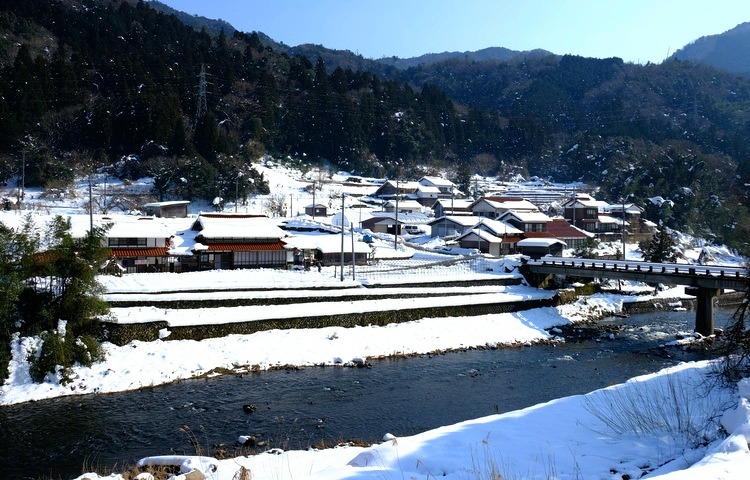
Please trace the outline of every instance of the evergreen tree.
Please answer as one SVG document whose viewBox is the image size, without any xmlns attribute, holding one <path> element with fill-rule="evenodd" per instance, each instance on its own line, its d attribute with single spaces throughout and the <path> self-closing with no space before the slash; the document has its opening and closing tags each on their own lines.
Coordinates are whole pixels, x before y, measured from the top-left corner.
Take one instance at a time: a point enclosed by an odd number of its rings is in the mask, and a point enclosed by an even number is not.
<svg viewBox="0 0 750 480">
<path fill-rule="evenodd" d="M 662 226 L 652 240 L 646 242 L 641 245 L 641 249 L 645 261 L 655 263 L 672 263 L 676 261 L 677 257 L 677 242 L 674 236 L 667 227 Z"/>
</svg>

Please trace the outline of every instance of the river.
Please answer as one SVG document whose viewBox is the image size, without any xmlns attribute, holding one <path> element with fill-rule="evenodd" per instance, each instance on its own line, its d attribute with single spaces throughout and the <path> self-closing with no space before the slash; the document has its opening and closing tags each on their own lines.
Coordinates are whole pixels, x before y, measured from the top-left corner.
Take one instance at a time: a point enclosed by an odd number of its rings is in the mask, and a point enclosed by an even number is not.
<svg viewBox="0 0 750 480">
<path fill-rule="evenodd" d="M 377 441 L 386 433 L 403 436 L 477 417 L 519 409 L 564 396 L 585 393 L 686 360 L 705 359 L 704 352 L 658 348 L 661 343 L 672 339 L 677 331 L 692 331 L 694 312 L 655 312 L 601 320 L 603 326 L 625 325 L 611 340 L 606 333 L 589 339 L 554 345 L 455 352 L 441 355 L 377 361 L 369 368 L 329 367 L 279 371 L 187 381 L 141 391 L 107 395 L 72 397 L 0 407 L 0 471 L 4 478 L 71 478 L 93 469 L 134 464 L 140 457 L 164 454 L 213 454 L 216 445 L 235 452 L 239 435 L 251 435 L 273 447 L 294 449 L 349 440 Z M 725 326 L 735 309 L 717 309 L 716 326 Z M 243 407 L 251 405 L 256 409 L 247 413 Z"/>
</svg>

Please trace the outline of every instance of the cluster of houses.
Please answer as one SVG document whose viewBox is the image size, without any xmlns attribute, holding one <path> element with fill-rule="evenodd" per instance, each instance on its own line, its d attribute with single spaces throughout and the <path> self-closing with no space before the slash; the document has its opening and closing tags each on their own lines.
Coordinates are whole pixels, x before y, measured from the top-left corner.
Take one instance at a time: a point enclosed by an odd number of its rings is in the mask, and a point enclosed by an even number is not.
<svg viewBox="0 0 750 480">
<path fill-rule="evenodd" d="M 529 194 L 518 192 L 503 192 L 472 199 L 456 199 L 455 185 L 450 181 L 434 177 L 424 177 L 417 182 L 386 182 L 372 195 L 383 200 L 383 211 L 374 213 L 372 217 L 362 223 L 362 227 L 372 231 L 399 235 L 413 227 L 428 226 L 431 236 L 444 238 L 463 248 L 475 249 L 494 256 L 516 253 L 538 256 L 547 254 L 560 255 L 564 248 L 577 249 L 588 238 L 597 237 L 606 240 L 621 239 L 626 233 L 634 243 L 653 234 L 655 225 L 641 218 L 643 209 L 633 203 L 613 204 L 597 200 L 588 194 L 572 192 L 568 198 L 561 192 L 547 192 L 543 189 L 530 190 Z"/>
<path fill-rule="evenodd" d="M 369 197 L 378 201 L 381 211 L 369 211 L 359 225 L 362 230 L 393 235 L 429 235 L 446 239 L 445 243 L 495 256 L 520 253 L 536 257 L 548 254 L 561 255 L 564 248 L 576 249 L 588 238 L 627 235 L 636 242 L 635 235 L 651 235 L 653 225 L 641 219 L 642 209 L 631 203 L 612 205 L 596 200 L 589 194 L 576 193 L 562 202 L 542 203 L 548 201 L 543 195 L 530 196 L 531 199 L 499 193 L 472 199 L 457 198 L 454 183 L 437 177 L 424 177 L 417 182 L 384 181 Z M 111 224 L 104 241 L 112 256 L 108 268 L 123 273 L 171 271 L 175 272 L 219 269 L 312 267 L 340 263 L 342 256 L 341 228 L 325 222 L 330 219 L 326 208 L 316 204 L 305 207 L 308 215 L 287 219 L 242 213 L 202 213 L 195 217 L 188 217 L 188 201 L 150 203 L 143 207 L 149 216 L 96 216 L 97 224 Z M 362 264 L 372 260 L 373 250 L 371 245 L 347 233 L 348 239 L 343 248 L 344 262 Z M 88 227 L 89 216 L 77 221 L 81 233 Z"/>
</svg>

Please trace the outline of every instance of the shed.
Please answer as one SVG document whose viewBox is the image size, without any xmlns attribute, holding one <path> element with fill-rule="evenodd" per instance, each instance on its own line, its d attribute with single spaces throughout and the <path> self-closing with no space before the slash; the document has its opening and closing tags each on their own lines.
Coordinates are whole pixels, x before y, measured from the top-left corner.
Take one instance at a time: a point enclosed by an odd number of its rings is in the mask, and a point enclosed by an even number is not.
<svg viewBox="0 0 750 480">
<path fill-rule="evenodd" d="M 186 218 L 188 214 L 188 209 L 189 201 L 166 201 L 162 202 L 155 202 L 147 203 L 143 205 L 147 215 L 165 218 Z"/>
<path fill-rule="evenodd" d="M 312 204 L 305 207 L 305 214 L 312 217 L 327 217 L 328 215 L 327 206 L 322 204 L 316 203 L 317 204 Z"/>
<path fill-rule="evenodd" d="M 528 238 L 519 241 L 516 245 L 521 254 L 526 255 L 532 258 L 537 259 L 547 255 L 558 256 L 562 256 L 562 252 L 566 245 L 563 241 L 553 238 Z"/>
</svg>

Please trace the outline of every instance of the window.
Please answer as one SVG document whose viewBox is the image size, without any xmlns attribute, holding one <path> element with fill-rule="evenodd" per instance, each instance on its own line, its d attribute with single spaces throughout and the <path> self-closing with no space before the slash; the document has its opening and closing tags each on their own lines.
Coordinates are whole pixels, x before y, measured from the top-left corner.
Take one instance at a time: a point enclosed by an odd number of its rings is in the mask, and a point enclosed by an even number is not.
<svg viewBox="0 0 750 480">
<path fill-rule="evenodd" d="M 108 247 L 147 247 L 147 238 L 108 238 Z"/>
<path fill-rule="evenodd" d="M 544 230 L 544 225 L 546 224 L 540 223 L 527 223 L 525 224 L 524 225 L 524 231 L 527 232 L 543 232 Z"/>
<path fill-rule="evenodd" d="M 593 218 L 597 217 L 597 209 L 591 208 L 587 208 L 585 211 L 585 216 L 588 218 Z"/>
</svg>

